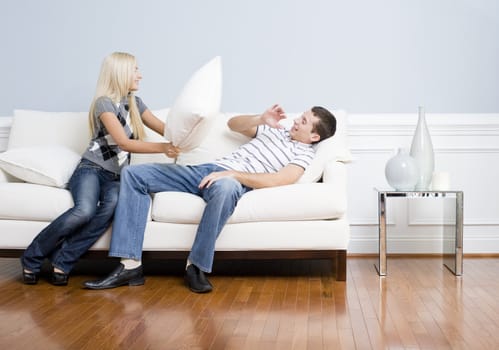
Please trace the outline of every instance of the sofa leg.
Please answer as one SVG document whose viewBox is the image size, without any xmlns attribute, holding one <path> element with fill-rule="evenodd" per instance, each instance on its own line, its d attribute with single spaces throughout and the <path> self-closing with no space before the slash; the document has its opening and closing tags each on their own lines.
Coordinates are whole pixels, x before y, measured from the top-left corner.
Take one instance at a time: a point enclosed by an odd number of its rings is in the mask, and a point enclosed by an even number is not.
<svg viewBox="0 0 499 350">
<path fill-rule="evenodd" d="M 338 250 L 340 251 L 336 251 L 335 268 L 336 266 L 336 280 L 339 281 L 346 281 L 347 267 L 347 257 L 346 250 Z"/>
</svg>

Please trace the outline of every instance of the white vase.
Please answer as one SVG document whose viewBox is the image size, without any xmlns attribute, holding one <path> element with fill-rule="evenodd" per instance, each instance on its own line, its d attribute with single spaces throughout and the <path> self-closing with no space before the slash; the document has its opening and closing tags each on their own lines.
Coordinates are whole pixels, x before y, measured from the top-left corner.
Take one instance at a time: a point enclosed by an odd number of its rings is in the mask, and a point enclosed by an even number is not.
<svg viewBox="0 0 499 350">
<path fill-rule="evenodd" d="M 419 179 L 415 187 L 416 190 L 429 190 L 430 188 L 431 181 L 434 168 L 434 153 L 430 134 L 426 122 L 424 108 L 420 106 L 417 126 L 413 138 L 411 146 L 410 154 L 415 160 L 419 170 Z"/>
<path fill-rule="evenodd" d="M 408 151 L 402 148 L 399 148 L 397 154 L 388 160 L 385 167 L 385 176 L 388 183 L 391 187 L 398 191 L 413 191 L 419 179 L 419 171 L 415 159 L 409 155 Z"/>
</svg>

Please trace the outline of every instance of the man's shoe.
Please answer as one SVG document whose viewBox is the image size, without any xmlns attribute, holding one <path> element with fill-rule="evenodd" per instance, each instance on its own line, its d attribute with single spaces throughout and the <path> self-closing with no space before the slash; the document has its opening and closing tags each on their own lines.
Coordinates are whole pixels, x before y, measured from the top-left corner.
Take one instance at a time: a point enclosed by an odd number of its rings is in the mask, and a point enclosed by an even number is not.
<svg viewBox="0 0 499 350">
<path fill-rule="evenodd" d="M 185 278 L 185 282 L 191 291 L 198 293 L 204 293 L 211 292 L 213 288 L 211 284 L 206 277 L 203 271 L 201 271 L 198 267 L 191 263 L 186 269 Z"/>
<path fill-rule="evenodd" d="M 103 279 L 92 281 L 88 281 L 84 283 L 84 287 L 88 289 L 100 290 L 101 289 L 108 289 L 126 285 L 133 286 L 137 286 L 142 285 L 146 282 L 143 276 L 143 271 L 142 266 L 136 267 L 138 268 L 128 270 L 124 269 L 124 265 L 120 263 L 120 265 L 107 277 Z"/>
<path fill-rule="evenodd" d="M 53 271 L 55 272 L 52 272 L 50 283 L 53 285 L 58 286 L 64 286 L 68 284 L 69 275 L 64 273 L 57 272 Z"/>
</svg>

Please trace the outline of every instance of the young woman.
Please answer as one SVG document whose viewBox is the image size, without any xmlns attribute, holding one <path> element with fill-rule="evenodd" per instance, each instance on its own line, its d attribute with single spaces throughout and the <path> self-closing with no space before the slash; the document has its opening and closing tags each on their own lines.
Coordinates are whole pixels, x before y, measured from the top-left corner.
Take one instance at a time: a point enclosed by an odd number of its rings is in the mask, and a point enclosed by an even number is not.
<svg viewBox="0 0 499 350">
<path fill-rule="evenodd" d="M 142 78 L 137 65 L 135 57 L 127 53 L 116 52 L 106 57 L 102 64 L 95 95 L 89 110 L 89 122 L 92 138 L 69 182 L 69 186 L 75 206 L 65 212 L 39 233 L 25 251 L 21 258 L 23 282 L 27 284 L 36 284 L 45 258 L 49 259 L 53 267 L 50 283 L 57 285 L 67 285 L 69 274 L 77 260 L 94 244 L 110 225 L 118 199 L 120 172 L 129 162 L 131 152 L 140 153 L 163 153 L 174 159 L 180 151 L 170 143 L 158 143 L 142 141 L 144 134 L 144 124 L 163 136 L 165 124 L 153 115 L 140 98 L 134 95 Z"/>
</svg>

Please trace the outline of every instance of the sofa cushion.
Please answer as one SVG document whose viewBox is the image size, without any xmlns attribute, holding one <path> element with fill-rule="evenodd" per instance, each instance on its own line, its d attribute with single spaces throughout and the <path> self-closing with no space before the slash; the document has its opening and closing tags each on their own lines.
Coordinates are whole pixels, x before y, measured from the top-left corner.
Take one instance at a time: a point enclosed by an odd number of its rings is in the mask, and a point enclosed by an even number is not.
<svg viewBox="0 0 499 350">
<path fill-rule="evenodd" d="M 65 187 L 78 163 L 81 158 L 79 154 L 68 148 L 61 146 L 40 146 L 38 147 L 23 147 L 10 149 L 0 154 L 0 168 L 13 176 L 26 182 L 43 185 L 59 187 Z"/>
<path fill-rule="evenodd" d="M 14 183 L 0 183 L 0 219 L 35 221 L 45 221 L 50 222 L 69 209 L 73 207 L 74 203 L 71 193 L 66 189 L 26 183 Z M 151 210 L 149 210 L 148 221 L 151 219 Z"/>
<path fill-rule="evenodd" d="M 249 141 L 249 138 L 237 133 L 230 131 L 227 125 L 227 121 L 232 117 L 241 113 L 232 113 L 228 114 L 219 114 L 216 119 L 206 138 L 202 142 L 199 147 L 189 152 L 181 153 L 177 159 L 177 163 L 186 165 L 210 162 L 233 151 L 242 144 Z M 315 145 L 316 153 L 313 161 L 302 176 L 298 183 L 310 183 L 319 180 L 322 175 L 323 170 L 326 163 L 331 160 L 335 160 L 343 162 L 349 162 L 352 158 L 348 145 L 347 136 L 347 113 L 342 110 L 332 111 L 337 120 L 337 130 L 334 136 Z M 288 114 L 288 118 L 280 122 L 285 126 L 291 126 L 293 120 L 302 114 Z"/>
<path fill-rule="evenodd" d="M 81 155 L 88 145 L 90 138 L 90 133 L 88 123 L 88 112 L 47 112 L 27 110 L 15 110 L 9 137 L 7 149 L 46 145 L 63 145 L 71 149 Z"/>
<path fill-rule="evenodd" d="M 190 151 L 198 146 L 207 133 L 212 123 L 212 119 L 219 113 L 222 93 L 222 80 L 221 61 L 220 57 L 216 57 L 195 72 L 183 88 L 169 112 L 167 120 L 167 127 L 165 131 L 165 138 L 180 148 L 185 151 Z"/>
<path fill-rule="evenodd" d="M 322 183 L 312 183 L 308 184 L 298 184 L 253 190 L 243 195 L 228 223 L 237 223 L 261 221 L 315 220 L 320 219 L 331 219 L 343 217 L 346 211 L 346 198 L 333 194 L 334 186 Z M 152 209 L 152 217 L 153 221 L 188 224 L 198 224 L 206 203 L 202 198 L 192 194 L 176 192 L 161 192 L 155 194 Z"/>
<path fill-rule="evenodd" d="M 69 208 L 73 206 L 73 202 L 71 194 L 68 190 L 41 185 L 22 183 L 0 183 L 0 213 L 0 219 L 36 221 L 51 221 L 67 210 Z"/>
</svg>

